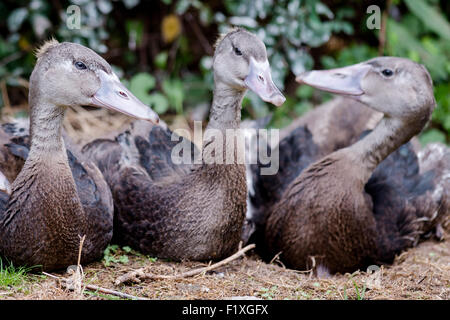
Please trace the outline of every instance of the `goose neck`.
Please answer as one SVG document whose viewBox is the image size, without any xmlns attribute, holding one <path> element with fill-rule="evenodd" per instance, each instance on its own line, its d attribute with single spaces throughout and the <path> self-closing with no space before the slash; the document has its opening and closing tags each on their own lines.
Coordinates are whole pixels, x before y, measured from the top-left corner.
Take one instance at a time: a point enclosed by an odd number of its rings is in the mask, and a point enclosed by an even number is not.
<svg viewBox="0 0 450 320">
<path fill-rule="evenodd" d="M 211 107 L 209 123 L 206 129 L 217 129 L 221 130 L 232 129 L 238 129 L 240 125 L 241 115 L 242 101 L 247 90 L 240 90 L 226 85 L 216 81 L 213 97 L 213 102 Z"/>
<path fill-rule="evenodd" d="M 29 156 L 31 158 L 37 157 L 41 158 L 47 156 L 54 157 L 59 154 L 63 154 L 65 157 L 65 148 L 62 136 L 62 125 L 65 113 L 66 107 L 54 105 L 48 102 L 44 102 L 37 99 L 30 99 L 30 128 L 31 144 Z"/>
</svg>

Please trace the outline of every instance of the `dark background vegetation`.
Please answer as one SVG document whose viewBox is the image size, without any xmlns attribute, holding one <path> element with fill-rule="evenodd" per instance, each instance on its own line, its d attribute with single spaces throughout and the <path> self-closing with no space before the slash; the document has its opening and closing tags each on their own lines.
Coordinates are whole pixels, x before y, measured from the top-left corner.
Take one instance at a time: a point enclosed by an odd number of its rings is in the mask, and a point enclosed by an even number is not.
<svg viewBox="0 0 450 320">
<path fill-rule="evenodd" d="M 390 55 L 407 57 L 424 64 L 432 74 L 438 106 L 433 114 L 432 121 L 421 136 L 422 143 L 433 141 L 450 142 L 450 26 L 449 22 L 450 2 L 445 0 L 334 1 L 330 0 L 227 0 L 223 1 L 175 0 L 148 1 L 134 0 L 59 1 L 55 0 L 7 1 L 0 2 L 0 108 L 15 108 L 26 105 L 28 78 L 35 62 L 33 49 L 53 35 L 57 40 L 77 42 L 90 47 L 104 56 L 134 93 L 157 112 L 166 116 L 184 114 L 188 118 L 205 119 L 211 98 L 212 80 L 211 66 L 214 42 L 220 32 L 224 32 L 232 25 L 240 25 L 258 34 L 267 47 L 275 82 L 286 94 L 288 99 L 282 107 L 275 110 L 250 93 L 244 101 L 243 118 L 258 118 L 273 112 L 272 126 L 283 127 L 291 120 L 331 97 L 305 86 L 299 87 L 294 81 L 295 74 L 314 68 L 330 68 L 352 64 L 380 55 Z M 369 30 L 365 24 L 370 15 L 366 10 L 369 5 L 379 5 L 383 17 L 381 30 Z M 66 25 L 67 7 L 74 4 L 81 8 L 81 29 L 69 30 Z"/>
</svg>

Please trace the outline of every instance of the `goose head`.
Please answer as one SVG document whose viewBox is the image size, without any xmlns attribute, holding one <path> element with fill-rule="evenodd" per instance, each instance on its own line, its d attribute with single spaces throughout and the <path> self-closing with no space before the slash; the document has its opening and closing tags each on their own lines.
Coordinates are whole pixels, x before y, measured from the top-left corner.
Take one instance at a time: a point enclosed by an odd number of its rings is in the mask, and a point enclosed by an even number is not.
<svg viewBox="0 0 450 320">
<path fill-rule="evenodd" d="M 428 120 L 436 104 L 433 93 L 433 87 L 431 78 L 425 67 L 408 59 L 395 57 L 379 57 L 361 63 L 346 67 L 327 70 L 305 72 L 296 78 L 296 82 L 307 84 L 322 90 L 351 97 L 382 113 L 387 117 L 399 119 L 407 123 L 416 122 L 422 128 Z"/>
<path fill-rule="evenodd" d="M 51 106 L 67 107 L 80 106 L 84 105 L 105 108 L 120 112 L 139 119 L 147 120 L 155 123 L 159 121 L 158 115 L 133 95 L 120 81 L 106 61 L 92 50 L 81 45 L 67 42 L 61 43 L 53 40 L 43 45 L 37 52 L 38 60 L 30 79 L 30 106 L 33 106 L 32 99 L 39 99 L 39 104 Z"/>
<path fill-rule="evenodd" d="M 261 99 L 280 107 L 284 103 L 285 98 L 272 80 L 270 66 L 267 57 L 266 49 L 264 43 L 251 33 L 243 29 L 239 28 L 231 31 L 220 38 L 217 42 L 213 62 L 214 75 L 217 83 L 219 81 L 229 87 L 242 91 L 249 89 L 256 93 Z"/>
</svg>

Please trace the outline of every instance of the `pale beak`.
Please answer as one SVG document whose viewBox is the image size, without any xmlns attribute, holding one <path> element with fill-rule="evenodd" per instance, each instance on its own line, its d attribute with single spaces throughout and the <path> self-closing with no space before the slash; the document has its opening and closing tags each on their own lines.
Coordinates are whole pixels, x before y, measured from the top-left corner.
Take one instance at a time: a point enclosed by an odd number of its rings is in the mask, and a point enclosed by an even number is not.
<svg viewBox="0 0 450 320">
<path fill-rule="evenodd" d="M 277 106 L 281 106 L 285 102 L 286 98 L 284 96 L 276 86 L 272 80 L 270 66 L 267 60 L 264 62 L 258 62 L 253 58 L 251 58 L 250 61 L 249 73 L 244 82 L 248 88 L 257 94 L 261 99 L 265 101 L 273 104 Z"/>
<path fill-rule="evenodd" d="M 96 93 L 92 97 L 92 106 L 101 107 L 120 112 L 129 116 L 140 119 L 150 121 L 156 124 L 159 122 L 159 117 L 151 108 L 143 103 L 137 98 L 123 85 L 115 74 L 108 74 L 103 71 L 98 71 L 97 74 L 100 79 L 100 87 Z"/>
<path fill-rule="evenodd" d="M 361 87 L 361 82 L 364 77 L 371 68 L 371 65 L 361 63 L 346 67 L 319 71 L 315 70 L 303 73 L 296 77 L 296 82 L 306 84 L 321 90 L 333 93 L 347 95 L 356 95 L 356 96 L 364 94 L 364 91 Z"/>
</svg>

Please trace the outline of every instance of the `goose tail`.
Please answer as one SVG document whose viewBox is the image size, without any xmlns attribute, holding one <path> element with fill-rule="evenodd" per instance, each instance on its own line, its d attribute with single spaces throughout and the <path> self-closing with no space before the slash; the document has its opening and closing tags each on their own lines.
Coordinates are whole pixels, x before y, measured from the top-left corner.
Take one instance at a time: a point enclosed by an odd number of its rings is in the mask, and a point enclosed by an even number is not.
<svg viewBox="0 0 450 320">
<path fill-rule="evenodd" d="M 441 143 L 431 143 L 418 153 L 421 175 L 429 178 L 432 182 L 433 188 L 415 200 L 415 205 L 417 206 L 419 214 L 417 218 L 418 223 L 422 222 L 422 230 L 425 236 L 435 236 L 439 239 L 443 238 L 445 231 L 450 232 L 450 148 Z"/>
</svg>

